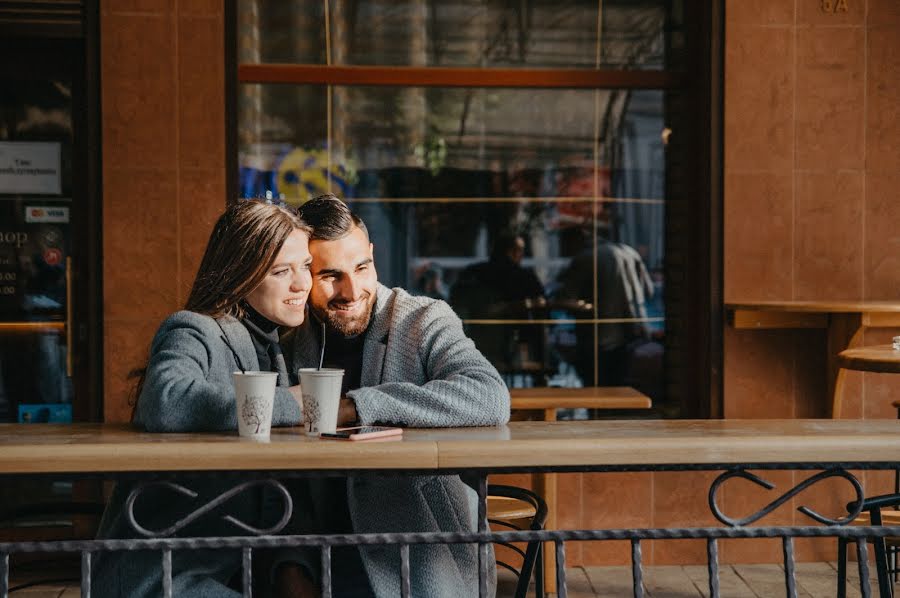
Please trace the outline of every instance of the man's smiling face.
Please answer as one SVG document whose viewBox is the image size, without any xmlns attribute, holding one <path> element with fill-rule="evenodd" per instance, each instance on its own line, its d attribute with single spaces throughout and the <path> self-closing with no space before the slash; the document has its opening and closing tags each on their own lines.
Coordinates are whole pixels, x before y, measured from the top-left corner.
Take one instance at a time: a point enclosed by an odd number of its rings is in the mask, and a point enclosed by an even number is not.
<svg viewBox="0 0 900 598">
<path fill-rule="evenodd" d="M 369 323 L 376 299 L 377 277 L 373 257 L 373 247 L 364 231 L 355 225 L 349 234 L 337 240 L 311 240 L 308 247 L 312 256 L 312 271 L 313 287 L 309 297 L 310 307 L 320 320 L 345 337 L 355 336 L 365 331 Z"/>
</svg>

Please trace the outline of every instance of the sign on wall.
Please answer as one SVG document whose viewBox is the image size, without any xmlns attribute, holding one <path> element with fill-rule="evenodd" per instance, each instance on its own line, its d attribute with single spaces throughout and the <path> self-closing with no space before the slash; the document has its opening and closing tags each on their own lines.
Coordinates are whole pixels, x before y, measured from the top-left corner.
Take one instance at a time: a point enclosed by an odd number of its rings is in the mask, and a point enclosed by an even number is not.
<svg viewBox="0 0 900 598">
<path fill-rule="evenodd" d="M 0 194 L 61 194 L 61 144 L 56 142 L 0 142 Z"/>
</svg>

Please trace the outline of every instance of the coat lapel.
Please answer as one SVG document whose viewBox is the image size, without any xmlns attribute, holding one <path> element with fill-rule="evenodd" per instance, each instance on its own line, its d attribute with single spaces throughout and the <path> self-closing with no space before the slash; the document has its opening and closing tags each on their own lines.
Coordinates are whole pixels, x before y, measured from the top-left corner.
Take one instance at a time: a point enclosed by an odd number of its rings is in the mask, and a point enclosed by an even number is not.
<svg viewBox="0 0 900 598">
<path fill-rule="evenodd" d="M 376 386 L 382 383 L 383 372 L 391 318 L 394 304 L 393 291 L 382 285 L 378 285 L 375 312 L 372 322 L 366 334 L 363 353 L 363 364 L 360 383 L 362 387 Z"/>
<path fill-rule="evenodd" d="M 216 320 L 223 333 L 224 339 L 234 353 L 235 362 L 239 369 L 252 370 L 259 370 L 259 364 L 255 349 L 249 332 L 240 321 L 231 316 L 224 316 Z"/>
</svg>

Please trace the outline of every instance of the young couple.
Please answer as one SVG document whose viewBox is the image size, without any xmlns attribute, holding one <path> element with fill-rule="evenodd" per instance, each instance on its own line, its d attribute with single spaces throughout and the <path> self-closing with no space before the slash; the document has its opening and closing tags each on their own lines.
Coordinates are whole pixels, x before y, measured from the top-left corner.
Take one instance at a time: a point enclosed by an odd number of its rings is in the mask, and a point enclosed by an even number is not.
<svg viewBox="0 0 900 598">
<path fill-rule="evenodd" d="M 379 285 L 366 225 L 341 201 L 330 194 L 308 201 L 297 212 L 256 201 L 241 201 L 223 213 L 215 225 L 185 308 L 164 320 L 152 343 L 149 361 L 140 384 L 134 422 L 149 431 L 163 432 L 235 430 L 237 425 L 231 373 L 239 369 L 279 372 L 272 425 L 291 426 L 304 422 L 297 369 L 318 366 L 323 339 L 325 366 L 345 369 L 338 425 L 387 423 L 415 427 L 491 426 L 506 423 L 509 416 L 509 393 L 496 370 L 465 336 L 461 322 L 446 303 Z M 477 528 L 477 494 L 457 476 L 372 478 L 354 476 L 292 484 L 295 511 L 289 533 L 473 531 Z M 413 594 L 432 597 L 478 595 L 476 545 L 417 545 L 410 549 Z M 395 596 L 400 594 L 400 561 L 397 547 L 375 547 L 334 550 L 332 580 L 334 596 Z M 239 596 L 241 564 L 240 551 L 203 550 L 172 554 L 174 596 Z M 95 565 L 93 588 L 97 596 L 153 596 L 161 594 L 160 552 L 104 554 Z M 184 483 L 200 495 L 191 499 L 162 486 L 149 489 L 134 506 L 137 521 L 146 528 L 161 530 L 236 483 L 207 477 Z M 319 559 L 299 549 L 268 556 L 265 570 L 253 572 L 266 577 L 273 595 L 316 596 L 320 585 Z M 280 517 L 263 492 L 246 492 L 227 503 L 228 514 L 263 529 Z M 118 484 L 101 525 L 100 537 L 134 537 L 124 509 L 131 484 Z M 214 514 L 190 523 L 177 535 L 194 537 L 242 535 Z"/>
</svg>

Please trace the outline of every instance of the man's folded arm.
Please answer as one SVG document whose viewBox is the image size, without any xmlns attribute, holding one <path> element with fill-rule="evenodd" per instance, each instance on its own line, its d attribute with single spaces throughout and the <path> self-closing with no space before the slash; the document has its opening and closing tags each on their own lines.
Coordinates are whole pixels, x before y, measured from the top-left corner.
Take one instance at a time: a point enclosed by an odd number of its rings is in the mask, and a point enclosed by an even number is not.
<svg viewBox="0 0 900 598">
<path fill-rule="evenodd" d="M 427 308 L 414 327 L 411 339 L 420 338 L 417 350 L 425 371 L 427 382 L 421 385 L 403 382 L 390 382 L 349 392 L 348 396 L 355 401 L 360 424 L 392 423 L 415 427 L 491 426 L 505 424 L 509 419 L 510 401 L 508 389 L 497 371 L 464 333 L 461 321 L 444 302 L 436 302 Z"/>
</svg>

